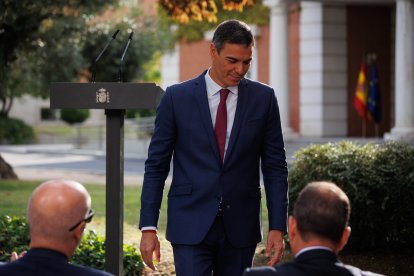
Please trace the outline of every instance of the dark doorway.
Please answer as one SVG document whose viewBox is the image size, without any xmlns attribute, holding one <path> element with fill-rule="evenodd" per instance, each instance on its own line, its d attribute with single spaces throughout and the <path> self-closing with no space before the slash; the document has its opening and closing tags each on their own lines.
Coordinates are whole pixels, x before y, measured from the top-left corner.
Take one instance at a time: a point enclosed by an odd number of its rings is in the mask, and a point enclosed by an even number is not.
<svg viewBox="0 0 414 276">
<path fill-rule="evenodd" d="M 372 137 L 377 136 L 382 137 L 384 133 L 390 131 L 391 83 L 392 69 L 394 66 L 391 62 L 391 47 L 392 35 L 391 33 L 393 24 L 392 19 L 393 6 L 347 6 L 347 32 L 348 70 L 348 136 L 359 137 Z M 362 120 L 359 116 L 353 105 L 358 75 L 362 61 L 366 58 L 367 54 L 375 54 L 378 71 L 379 89 L 381 100 L 381 119 L 380 123 L 376 125 L 373 121 L 367 121 L 364 129 Z M 367 78 L 369 81 L 370 69 L 369 64 L 367 67 Z"/>
</svg>

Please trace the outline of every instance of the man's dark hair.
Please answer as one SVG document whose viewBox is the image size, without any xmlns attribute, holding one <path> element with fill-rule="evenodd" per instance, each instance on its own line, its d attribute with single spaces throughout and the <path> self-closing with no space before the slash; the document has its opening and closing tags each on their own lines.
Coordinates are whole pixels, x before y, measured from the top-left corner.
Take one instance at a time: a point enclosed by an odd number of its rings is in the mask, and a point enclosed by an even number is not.
<svg viewBox="0 0 414 276">
<path fill-rule="evenodd" d="M 340 188 L 334 184 L 329 182 L 314 182 L 307 185 L 300 193 L 294 205 L 293 216 L 296 220 L 298 230 L 302 238 L 306 241 L 311 237 L 315 236 L 329 240 L 337 244 L 340 242 L 343 232 L 348 223 L 351 209 L 349 200 L 345 193 Z"/>
<path fill-rule="evenodd" d="M 219 54 L 225 43 L 245 45 L 243 46 L 247 47 L 251 45 L 254 45 L 254 39 L 250 27 L 245 23 L 241 21 L 237 20 L 227 20 L 218 25 L 214 33 L 212 42 L 215 46 L 215 47 Z"/>
</svg>

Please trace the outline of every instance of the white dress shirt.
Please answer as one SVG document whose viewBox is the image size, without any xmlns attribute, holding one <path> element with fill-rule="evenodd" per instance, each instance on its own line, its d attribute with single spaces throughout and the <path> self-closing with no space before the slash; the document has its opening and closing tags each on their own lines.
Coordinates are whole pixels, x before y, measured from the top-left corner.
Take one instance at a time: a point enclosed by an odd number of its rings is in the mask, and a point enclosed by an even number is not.
<svg viewBox="0 0 414 276">
<path fill-rule="evenodd" d="M 227 148 L 232 128 L 235 116 L 238 94 L 238 86 L 222 87 L 213 80 L 210 75 L 210 68 L 205 75 L 207 94 L 210 111 L 211 118 L 212 120 L 213 128 L 215 128 L 215 124 L 217 111 L 220 100 L 220 95 L 219 91 L 224 88 L 226 88 L 231 91 L 228 96 L 226 101 L 227 111 L 227 126 L 225 147 L 224 152 L 224 157 L 226 154 Z"/>
</svg>

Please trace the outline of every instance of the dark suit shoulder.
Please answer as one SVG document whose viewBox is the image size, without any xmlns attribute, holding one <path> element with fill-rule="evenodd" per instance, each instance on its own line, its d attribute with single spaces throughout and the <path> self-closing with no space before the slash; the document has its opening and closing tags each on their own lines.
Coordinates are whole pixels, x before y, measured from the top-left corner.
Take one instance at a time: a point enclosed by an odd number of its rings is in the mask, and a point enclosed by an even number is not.
<svg viewBox="0 0 414 276">
<path fill-rule="evenodd" d="M 356 267 L 350 265 L 346 265 L 341 262 L 337 260 L 334 260 L 328 256 L 324 258 L 317 258 L 313 259 L 309 258 L 305 260 L 289 262 L 275 266 L 276 271 L 276 275 L 284 275 L 307 276 L 328 276 L 332 275 L 339 276 L 378 276 L 382 275 L 366 271 L 363 271 Z"/>
<path fill-rule="evenodd" d="M 383 276 L 383 274 L 378 274 L 373 272 L 367 271 L 363 271 L 360 269 L 356 267 L 350 265 L 346 265 L 342 264 L 344 268 L 351 272 L 353 274 L 351 275 L 364 276 Z"/>
<path fill-rule="evenodd" d="M 268 93 L 274 93 L 274 89 L 270 86 L 267 84 L 261 82 L 255 81 L 245 78 L 241 81 L 240 85 L 243 86 L 245 86 L 247 89 L 252 90 Z"/>
<path fill-rule="evenodd" d="M 71 266 L 73 269 L 73 273 L 76 273 L 77 276 L 83 275 L 88 276 L 109 276 L 114 275 L 108 272 L 99 270 L 92 268 L 83 266 L 71 264 Z M 74 275 L 76 274 L 71 274 Z"/>
<path fill-rule="evenodd" d="M 182 91 L 183 89 L 197 87 L 195 86 L 204 85 L 205 87 L 205 78 L 204 78 L 206 71 L 204 71 L 204 72 L 195 78 L 181 82 L 181 83 L 174 84 L 170 86 L 167 87 L 166 92 L 177 91 Z"/>
<path fill-rule="evenodd" d="M 80 276 L 109 276 L 114 275 L 107 272 L 98 270 L 93 268 L 70 264 L 66 262 L 56 261 L 55 263 L 53 259 L 41 259 L 37 258 L 32 260 L 25 259 L 23 258 L 13 262 L 2 265 L 0 265 L 0 275 L 17 276 L 53 276 L 57 275 L 64 276 L 69 276 L 73 275 Z"/>
</svg>

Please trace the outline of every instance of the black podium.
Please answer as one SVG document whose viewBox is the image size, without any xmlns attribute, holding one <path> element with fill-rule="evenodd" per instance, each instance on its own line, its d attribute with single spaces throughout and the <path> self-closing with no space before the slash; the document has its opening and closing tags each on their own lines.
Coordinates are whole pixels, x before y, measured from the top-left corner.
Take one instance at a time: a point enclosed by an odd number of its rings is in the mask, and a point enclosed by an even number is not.
<svg viewBox="0 0 414 276">
<path fill-rule="evenodd" d="M 105 270 L 116 275 L 122 275 L 123 267 L 123 185 L 124 163 L 124 115 L 126 109 L 152 109 L 157 106 L 163 94 L 163 90 L 153 83 L 52 83 L 50 87 L 50 107 L 53 109 L 104 109 L 106 116 L 106 219 L 106 263 Z"/>
</svg>

